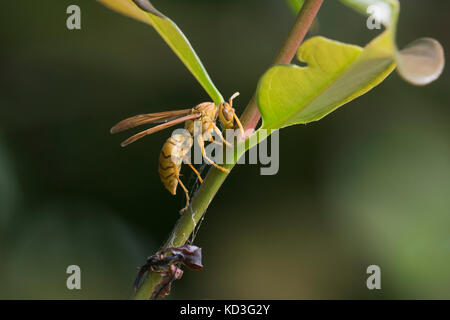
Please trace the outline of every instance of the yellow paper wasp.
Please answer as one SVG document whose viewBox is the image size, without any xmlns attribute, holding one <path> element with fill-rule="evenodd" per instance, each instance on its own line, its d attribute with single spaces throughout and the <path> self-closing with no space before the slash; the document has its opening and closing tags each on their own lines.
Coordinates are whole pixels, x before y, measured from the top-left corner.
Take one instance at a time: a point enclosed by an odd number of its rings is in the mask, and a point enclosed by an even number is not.
<svg viewBox="0 0 450 320">
<path fill-rule="evenodd" d="M 185 157 L 192 147 L 195 139 L 200 147 L 203 158 L 216 168 L 228 173 L 229 170 L 217 164 L 206 155 L 204 143 L 207 142 L 230 145 L 230 143 L 224 139 L 220 129 L 216 126 L 217 117 L 223 125 L 225 129 L 233 129 L 236 123 L 241 132 L 241 136 L 244 137 L 244 130 L 232 106 L 233 99 L 239 95 L 238 91 L 230 97 L 229 101 L 220 103 L 218 107 L 214 102 L 207 102 L 201 103 L 190 109 L 177 110 L 164 112 L 139 115 L 125 119 L 111 128 L 112 134 L 142 125 L 151 123 L 164 122 L 156 126 L 133 135 L 120 145 L 124 147 L 146 136 L 181 123 L 185 122 L 186 134 L 174 134 L 166 141 L 162 148 L 159 161 L 159 172 L 162 183 L 171 194 L 175 195 L 179 183 L 186 195 L 186 206 L 179 212 L 183 212 L 188 208 L 190 200 L 187 189 L 180 179 L 180 172 L 183 159 L 198 177 L 201 183 L 202 179 L 199 173 L 191 163 Z M 201 134 L 194 135 L 194 121 L 201 121 Z M 214 141 L 212 134 L 214 131 L 222 142 Z"/>
</svg>

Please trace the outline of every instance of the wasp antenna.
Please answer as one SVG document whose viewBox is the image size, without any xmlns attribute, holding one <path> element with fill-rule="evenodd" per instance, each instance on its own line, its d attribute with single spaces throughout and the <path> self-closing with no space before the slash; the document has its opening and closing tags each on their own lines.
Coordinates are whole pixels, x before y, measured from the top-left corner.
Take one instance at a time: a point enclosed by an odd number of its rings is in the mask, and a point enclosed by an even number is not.
<svg viewBox="0 0 450 320">
<path fill-rule="evenodd" d="M 240 95 L 240 94 L 241 93 L 237 92 L 235 93 L 231 96 L 229 100 L 229 104 L 232 104 L 233 99 Z"/>
</svg>

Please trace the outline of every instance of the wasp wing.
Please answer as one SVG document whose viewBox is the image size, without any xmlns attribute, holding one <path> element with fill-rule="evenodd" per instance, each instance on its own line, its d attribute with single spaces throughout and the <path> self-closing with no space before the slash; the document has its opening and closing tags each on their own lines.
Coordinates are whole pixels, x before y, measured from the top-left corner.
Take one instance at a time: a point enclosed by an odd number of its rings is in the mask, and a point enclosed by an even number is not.
<svg viewBox="0 0 450 320">
<path fill-rule="evenodd" d="M 111 134 L 117 133 L 125 130 L 139 126 L 144 124 L 162 122 L 166 122 L 178 117 L 188 115 L 191 111 L 191 109 L 185 109 L 181 110 L 177 110 L 164 112 L 145 114 L 138 115 L 125 119 L 121 121 L 115 125 L 110 130 Z"/>
<path fill-rule="evenodd" d="M 146 130 L 140 132 L 132 136 L 126 140 L 121 143 L 121 146 L 124 147 L 142 138 L 147 135 L 149 135 L 167 128 L 184 122 L 188 120 L 192 120 L 200 117 L 201 115 L 200 113 L 196 113 L 194 114 L 190 114 L 186 116 L 178 118 L 174 120 L 156 126 Z"/>
</svg>

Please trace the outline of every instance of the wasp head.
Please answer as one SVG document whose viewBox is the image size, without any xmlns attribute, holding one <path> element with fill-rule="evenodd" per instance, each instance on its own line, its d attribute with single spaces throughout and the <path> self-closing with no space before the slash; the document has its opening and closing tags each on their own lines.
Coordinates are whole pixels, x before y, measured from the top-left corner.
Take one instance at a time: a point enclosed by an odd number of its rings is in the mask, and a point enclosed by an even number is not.
<svg viewBox="0 0 450 320">
<path fill-rule="evenodd" d="M 222 102 L 219 106 L 219 119 L 226 129 L 230 129 L 234 128 L 234 122 L 236 117 L 234 108 L 232 106 L 233 99 L 239 95 L 239 92 L 237 92 L 231 96 L 228 102 Z"/>
</svg>

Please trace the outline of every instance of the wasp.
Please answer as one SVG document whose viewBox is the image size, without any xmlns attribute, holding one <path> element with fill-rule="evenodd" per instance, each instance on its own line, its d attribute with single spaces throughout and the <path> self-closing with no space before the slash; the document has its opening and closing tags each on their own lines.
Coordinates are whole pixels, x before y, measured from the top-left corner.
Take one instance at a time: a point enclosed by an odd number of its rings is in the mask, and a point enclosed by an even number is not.
<svg viewBox="0 0 450 320">
<path fill-rule="evenodd" d="M 233 107 L 233 100 L 240 94 L 237 92 L 230 97 L 229 102 L 222 102 L 218 106 L 212 102 L 203 102 L 190 109 L 186 109 L 155 113 L 137 115 L 121 121 L 111 128 L 111 133 L 113 134 L 145 124 L 156 123 L 162 123 L 149 129 L 140 132 L 132 136 L 121 143 L 122 148 L 146 136 L 184 122 L 186 131 L 184 134 L 175 134 L 168 138 L 164 144 L 161 151 L 159 161 L 159 172 L 161 180 L 165 188 L 174 196 L 179 184 L 186 195 L 186 206 L 179 211 L 182 213 L 189 207 L 190 200 L 188 190 L 180 179 L 180 174 L 181 166 L 183 161 L 190 167 L 197 176 L 200 182 L 203 181 L 201 175 L 189 161 L 187 155 L 194 143 L 195 138 L 200 148 L 202 156 L 209 164 L 222 171 L 228 173 L 229 170 L 217 164 L 211 159 L 207 155 L 205 151 L 205 142 L 209 142 L 219 144 L 231 145 L 223 136 L 216 124 L 217 118 L 225 129 L 233 129 L 236 123 L 241 132 L 241 136 L 244 137 L 244 130 L 241 123 L 238 118 Z M 195 121 L 200 121 L 201 127 L 201 134 L 194 135 L 194 125 Z M 222 142 L 215 141 L 212 135 L 214 131 Z"/>
</svg>

